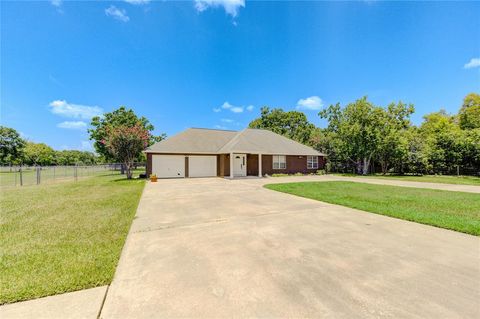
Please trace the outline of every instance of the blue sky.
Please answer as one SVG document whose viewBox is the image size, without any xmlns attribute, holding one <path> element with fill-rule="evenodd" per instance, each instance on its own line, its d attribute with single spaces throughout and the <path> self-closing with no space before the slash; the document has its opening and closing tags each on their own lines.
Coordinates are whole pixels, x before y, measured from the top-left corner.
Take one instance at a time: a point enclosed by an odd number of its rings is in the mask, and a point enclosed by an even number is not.
<svg viewBox="0 0 480 319">
<path fill-rule="evenodd" d="M 347 103 L 366 94 L 378 106 L 400 100 L 413 103 L 417 109 L 412 121 L 418 124 L 424 114 L 442 109 L 456 113 L 466 93 L 480 92 L 480 2 L 268 2 L 212 0 L 172 2 L 139 0 L 119 1 L 57 1 L 1 2 L 1 123 L 16 129 L 31 141 L 44 142 L 58 149 L 91 149 L 86 128 L 92 116 L 124 105 L 147 117 L 155 126 L 157 134 L 165 131 L 169 136 L 189 127 L 241 129 L 257 116 L 261 106 L 281 107 L 287 110 L 302 109 L 312 122 L 320 126 L 326 125 L 317 115 L 318 109 L 337 102 Z"/>
</svg>

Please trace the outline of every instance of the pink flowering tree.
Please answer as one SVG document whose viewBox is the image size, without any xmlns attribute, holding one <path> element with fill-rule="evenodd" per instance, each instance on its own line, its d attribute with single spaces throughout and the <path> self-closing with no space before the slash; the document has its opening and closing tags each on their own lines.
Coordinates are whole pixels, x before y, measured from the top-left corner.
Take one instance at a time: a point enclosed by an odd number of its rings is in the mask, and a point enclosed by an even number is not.
<svg viewBox="0 0 480 319">
<path fill-rule="evenodd" d="M 105 139 L 101 141 L 113 156 L 120 162 L 124 164 L 128 180 L 132 178 L 132 169 L 135 160 L 148 145 L 150 137 L 149 131 L 139 123 L 133 126 L 128 126 L 108 127 L 106 130 L 106 134 Z"/>
</svg>

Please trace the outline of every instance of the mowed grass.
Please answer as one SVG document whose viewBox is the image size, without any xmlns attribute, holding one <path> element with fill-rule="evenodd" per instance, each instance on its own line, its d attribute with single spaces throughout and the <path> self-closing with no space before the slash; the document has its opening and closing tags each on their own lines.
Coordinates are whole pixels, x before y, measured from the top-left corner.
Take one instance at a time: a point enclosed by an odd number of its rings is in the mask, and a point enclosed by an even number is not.
<svg viewBox="0 0 480 319">
<path fill-rule="evenodd" d="M 107 172 L 102 175 L 84 179 L 77 182 L 67 182 L 55 184 L 2 189 L 0 201 L 1 214 L 0 235 L 1 248 L 0 265 L 0 304 L 24 300 L 109 284 L 112 280 L 126 236 L 135 213 L 145 182 L 144 180 L 127 180 L 117 173 Z"/>
<path fill-rule="evenodd" d="M 480 194 L 460 192 L 456 192 L 417 188 L 378 185 L 355 182 L 332 181 L 334 182 L 311 182 L 272 184 L 265 185 L 265 188 L 329 203 L 341 205 L 365 211 L 411 221 L 480 236 Z"/>
<path fill-rule="evenodd" d="M 423 175 L 419 176 L 411 175 L 378 175 L 380 174 L 372 175 L 368 175 L 364 176 L 352 174 L 335 174 L 333 175 L 364 178 L 389 179 L 395 180 L 399 180 L 421 182 L 439 183 L 446 184 L 450 184 L 471 185 L 480 186 L 480 177 L 472 176 L 459 176 L 437 175 Z"/>
</svg>

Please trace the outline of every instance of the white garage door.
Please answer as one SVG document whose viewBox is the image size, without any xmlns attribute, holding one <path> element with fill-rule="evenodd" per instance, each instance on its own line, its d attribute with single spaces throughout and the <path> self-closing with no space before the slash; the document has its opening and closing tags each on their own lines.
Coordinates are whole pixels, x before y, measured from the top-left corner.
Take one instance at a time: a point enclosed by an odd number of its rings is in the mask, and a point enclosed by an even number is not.
<svg viewBox="0 0 480 319">
<path fill-rule="evenodd" d="M 189 156 L 188 162 L 189 164 L 189 177 L 212 177 L 217 176 L 217 161 L 216 156 Z"/>
<path fill-rule="evenodd" d="M 152 155 L 152 174 L 156 174 L 157 178 L 166 178 L 185 177 L 185 156 L 181 155 Z"/>
</svg>

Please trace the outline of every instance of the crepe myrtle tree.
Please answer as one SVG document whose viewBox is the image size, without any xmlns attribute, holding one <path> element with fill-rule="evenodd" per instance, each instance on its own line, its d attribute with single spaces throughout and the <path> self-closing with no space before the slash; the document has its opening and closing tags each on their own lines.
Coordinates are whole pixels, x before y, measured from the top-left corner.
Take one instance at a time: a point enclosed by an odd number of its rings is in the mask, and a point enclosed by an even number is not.
<svg viewBox="0 0 480 319">
<path fill-rule="evenodd" d="M 101 142 L 112 155 L 121 162 L 124 166 L 127 178 L 128 179 L 132 179 L 132 171 L 135 161 L 144 149 L 149 145 L 150 135 L 149 131 L 140 123 L 138 123 L 132 126 L 123 125 L 115 127 L 107 127 L 105 131 L 105 139 L 101 140 Z"/>
</svg>

